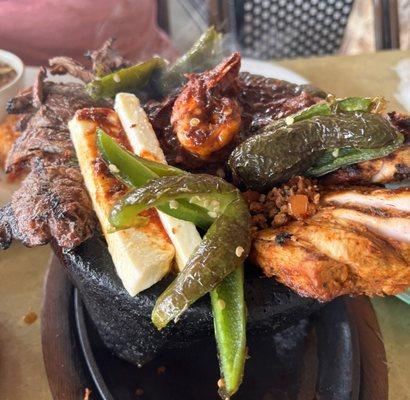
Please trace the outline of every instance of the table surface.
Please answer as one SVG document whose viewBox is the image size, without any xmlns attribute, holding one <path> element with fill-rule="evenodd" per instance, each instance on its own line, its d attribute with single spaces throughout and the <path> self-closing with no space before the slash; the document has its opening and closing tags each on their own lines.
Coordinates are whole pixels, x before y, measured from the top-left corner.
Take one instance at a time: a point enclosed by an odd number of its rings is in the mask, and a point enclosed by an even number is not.
<svg viewBox="0 0 410 400">
<path fill-rule="evenodd" d="M 0 252 L 0 388 L 1 398 L 5 400 L 26 399 L 47 400 L 51 398 L 43 363 L 40 334 L 40 319 L 31 324 L 24 323 L 23 318 L 29 311 L 40 315 L 41 309 L 44 275 L 52 252 L 48 246 L 28 250 L 16 242 L 8 251 Z M 280 64 L 297 72 L 306 78 L 313 84 L 340 97 L 355 95 L 375 96 L 382 95 L 389 99 L 389 109 L 404 111 L 402 106 L 393 98 L 399 82 L 393 69 L 400 60 L 410 57 L 410 52 L 391 51 L 353 56 L 338 56 L 281 61 Z M 410 400 L 410 307 L 395 298 L 374 298 L 373 303 L 377 313 L 386 349 L 389 372 L 389 400 Z M 0 180 L 0 189 L 4 188 L 4 180 Z"/>
</svg>

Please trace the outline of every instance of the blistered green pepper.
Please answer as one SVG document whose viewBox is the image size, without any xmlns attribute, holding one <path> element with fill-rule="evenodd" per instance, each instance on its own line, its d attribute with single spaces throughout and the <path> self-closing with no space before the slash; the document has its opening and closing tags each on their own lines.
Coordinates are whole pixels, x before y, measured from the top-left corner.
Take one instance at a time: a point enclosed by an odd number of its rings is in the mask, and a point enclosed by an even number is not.
<svg viewBox="0 0 410 400">
<path fill-rule="evenodd" d="M 129 187 L 134 188 L 140 187 L 148 183 L 150 180 L 158 178 L 159 176 L 178 175 L 185 173 L 185 171 L 179 169 L 168 165 L 155 162 L 148 160 L 133 154 L 123 148 L 112 138 L 100 129 L 97 129 L 97 144 L 104 160 L 109 164 L 114 164 L 117 168 L 118 172 L 114 172 L 115 176 Z M 183 200 L 179 202 L 178 209 L 171 208 L 168 204 L 159 205 L 158 209 L 163 212 L 176 218 L 190 221 L 203 229 L 207 229 L 213 222 L 213 218 L 210 217 L 207 210 L 195 204 Z M 123 226 L 117 226 L 117 228 L 124 228 L 127 224 Z"/>
<path fill-rule="evenodd" d="M 296 122 L 298 122 L 318 116 L 330 115 L 338 113 L 359 111 L 364 112 L 377 112 L 384 104 L 384 99 L 380 97 L 371 98 L 359 97 L 346 97 L 348 98 L 337 99 L 329 98 L 325 101 L 313 105 L 286 117 L 274 121 L 269 124 L 269 129 L 274 128 L 291 125 Z"/>
<path fill-rule="evenodd" d="M 113 97 L 118 93 L 123 91 L 136 93 L 135 92 L 145 87 L 149 84 L 153 74 L 158 73 L 166 67 L 167 63 L 165 60 L 159 57 L 155 57 L 149 60 L 130 67 L 124 68 L 107 75 L 95 79 L 86 85 L 86 90 L 92 98 L 97 99 Z"/>
<path fill-rule="evenodd" d="M 222 34 L 217 32 L 214 27 L 209 27 L 188 51 L 166 70 L 165 70 L 156 83 L 156 86 L 161 95 L 166 95 L 174 89 L 182 85 L 186 80 L 185 74 L 187 73 L 200 72 L 213 67 L 221 61 L 222 57 Z"/>
<path fill-rule="evenodd" d="M 324 153 L 316 160 L 314 165 L 306 171 L 306 176 L 318 177 L 336 170 L 344 166 L 349 165 L 367 160 L 375 159 L 387 156 L 388 155 L 402 146 L 404 139 L 403 135 L 398 131 L 398 139 L 393 144 L 377 149 L 366 149 L 344 148 L 331 150 Z"/>
<path fill-rule="evenodd" d="M 258 190 L 265 190 L 280 182 L 284 181 L 297 174 L 303 173 L 316 164 L 320 158 L 327 151 L 343 148 L 380 150 L 388 146 L 400 145 L 403 139 L 396 129 L 384 118 L 377 114 L 356 112 L 325 115 L 320 115 L 284 126 L 269 125 L 262 129 L 260 134 L 251 137 L 238 146 L 232 153 L 229 160 L 229 164 L 236 179 L 250 188 Z M 373 155 L 369 152 L 361 152 L 362 160 Z M 346 157 L 345 162 L 351 163 Z"/>
<path fill-rule="evenodd" d="M 333 112 L 351 112 L 358 111 L 378 113 L 384 106 L 385 100 L 381 97 L 370 98 L 366 97 L 349 97 L 342 99 L 338 99 L 333 102 L 329 102 L 333 104 L 332 105 Z"/>
<path fill-rule="evenodd" d="M 209 206 L 209 212 L 215 220 L 208 230 L 196 251 L 190 258 L 185 267 L 167 289 L 158 298 L 152 314 L 152 320 L 159 330 L 163 328 L 172 320 L 176 320 L 194 301 L 211 291 L 212 306 L 216 338 L 223 382 L 220 392 L 226 399 L 238 389 L 243 375 L 246 352 L 246 325 L 245 304 L 243 290 L 243 263 L 249 252 L 250 246 L 250 218 L 248 208 L 244 200 L 235 187 L 220 178 L 208 175 L 196 175 L 186 174 L 181 176 L 170 176 L 150 181 L 147 185 L 130 193 L 115 206 L 111 212 L 110 221 L 114 226 L 133 225 L 141 225 L 145 223 L 145 218 L 137 214 L 148 208 L 170 203 L 178 209 L 180 202 L 184 199 L 195 197 L 206 199 Z"/>
</svg>

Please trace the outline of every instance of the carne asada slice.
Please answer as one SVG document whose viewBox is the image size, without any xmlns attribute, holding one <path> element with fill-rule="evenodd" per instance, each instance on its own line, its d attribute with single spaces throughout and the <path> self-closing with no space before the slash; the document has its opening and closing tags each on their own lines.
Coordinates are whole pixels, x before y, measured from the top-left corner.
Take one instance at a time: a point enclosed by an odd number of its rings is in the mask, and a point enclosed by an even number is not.
<svg viewBox="0 0 410 400">
<path fill-rule="evenodd" d="M 92 235 L 95 225 L 91 202 L 84 188 L 81 173 L 76 165 L 45 165 L 41 159 L 35 158 L 31 165 L 31 170 L 22 183 L 19 189 L 15 191 L 10 202 L 0 210 L 0 248 L 5 249 L 10 245 L 13 238 L 20 240 L 23 244 L 29 247 L 45 244 L 54 239 L 59 246 L 66 248 L 74 247 Z"/>
<path fill-rule="evenodd" d="M 93 51 L 88 51 L 85 55 L 92 63 L 91 69 L 86 68 L 84 65 L 69 57 L 62 56 L 54 57 L 49 60 L 50 71 L 52 75 L 60 75 L 69 74 L 87 83 L 93 80 L 95 76 L 101 76 L 112 72 L 120 68 L 130 65 L 130 63 L 126 60 L 113 48 L 114 38 L 110 38 L 106 41 L 105 41 L 101 48 Z"/>
<path fill-rule="evenodd" d="M 7 248 L 14 237 L 28 246 L 41 245 L 53 240 L 60 246 L 66 248 L 74 247 L 91 236 L 95 228 L 95 219 L 90 200 L 84 187 L 81 174 L 74 160 L 75 154 L 70 138 L 67 123 L 77 109 L 100 104 L 89 98 L 80 84 L 60 84 L 44 81 L 46 71 L 42 69 L 32 89 L 23 91 L 9 102 L 8 109 L 9 113 L 26 114 L 21 125 L 24 129 L 20 137 L 14 145 L 8 156 L 6 167 L 6 172 L 29 171 L 20 188 L 14 193 L 10 202 L 0 210 L 0 248 Z"/>
<path fill-rule="evenodd" d="M 60 56 L 54 57 L 49 60 L 50 71 L 52 75 L 61 75 L 68 74 L 81 80 L 86 83 L 92 80 L 94 77 L 93 73 L 87 69 L 81 64 L 75 60 L 69 57 Z"/>
</svg>

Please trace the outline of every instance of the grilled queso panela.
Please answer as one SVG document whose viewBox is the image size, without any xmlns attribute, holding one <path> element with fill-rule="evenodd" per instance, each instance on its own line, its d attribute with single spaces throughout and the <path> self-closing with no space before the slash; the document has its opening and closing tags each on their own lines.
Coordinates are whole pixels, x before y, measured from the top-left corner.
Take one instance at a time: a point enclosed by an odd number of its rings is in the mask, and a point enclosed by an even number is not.
<svg viewBox="0 0 410 400">
<path fill-rule="evenodd" d="M 108 217 L 111 208 L 115 202 L 127 192 L 127 188 L 110 173 L 110 169 L 116 169 L 114 165 L 106 166 L 100 157 L 96 140 L 96 129 L 100 128 L 120 142 L 124 147 L 129 148 L 129 144 L 117 115 L 113 110 L 106 108 L 91 108 L 78 111 L 69 123 L 70 132 L 86 187 L 91 198 L 111 255 L 114 264 L 117 272 L 128 292 L 133 295 L 151 286 L 158 281 L 170 270 L 175 253 L 174 248 L 162 226 L 156 210 L 149 210 L 146 214 L 149 218 L 149 223 L 143 227 L 133 228 L 112 232 Z"/>
</svg>

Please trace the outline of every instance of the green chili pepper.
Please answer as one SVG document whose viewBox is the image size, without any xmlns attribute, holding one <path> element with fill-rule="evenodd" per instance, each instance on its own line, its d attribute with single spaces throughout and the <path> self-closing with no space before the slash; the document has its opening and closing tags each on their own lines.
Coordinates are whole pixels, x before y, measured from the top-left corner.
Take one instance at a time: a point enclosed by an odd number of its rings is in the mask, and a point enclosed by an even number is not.
<svg viewBox="0 0 410 400">
<path fill-rule="evenodd" d="M 152 180 L 142 187 L 136 189 L 125 196 L 115 204 L 110 213 L 110 221 L 113 226 L 117 228 L 123 228 L 143 225 L 148 221 L 145 217 L 138 215 L 143 211 L 153 207 L 157 208 L 169 203 L 178 198 L 178 203 L 172 203 L 176 213 L 176 218 L 183 219 L 178 216 L 178 211 L 181 201 L 195 197 L 204 200 L 208 200 L 208 205 L 212 200 L 214 208 L 208 210 L 208 215 L 214 215 L 213 220 L 219 215 L 238 193 L 235 187 L 223 180 L 212 176 L 199 174 L 195 175 L 189 174 L 184 175 L 163 177 Z"/>
<path fill-rule="evenodd" d="M 340 148 L 368 149 L 379 150 L 387 146 L 391 146 L 402 142 L 402 138 L 394 127 L 384 118 L 377 114 L 354 112 L 317 116 L 297 122 L 285 127 L 271 124 L 263 128 L 260 134 L 251 137 L 239 145 L 232 153 L 229 160 L 229 164 L 237 180 L 241 181 L 249 188 L 260 190 L 267 190 L 277 183 L 288 179 L 295 174 L 303 173 L 315 164 L 325 152 Z M 362 152 L 362 156 L 372 156 L 372 154 Z M 344 162 L 351 163 L 347 157 Z"/>
<path fill-rule="evenodd" d="M 359 111 L 366 112 L 371 112 L 381 106 L 379 105 L 384 103 L 384 99 L 380 97 L 373 98 L 353 97 L 350 97 L 341 99 L 324 101 L 313 105 L 307 108 L 301 110 L 296 113 L 272 122 L 269 126 L 277 128 L 284 126 L 292 125 L 293 123 L 298 122 L 318 116 L 329 115 L 338 113 Z"/>
<path fill-rule="evenodd" d="M 347 148 L 335 149 L 331 151 L 327 151 L 316 160 L 315 165 L 305 172 L 307 176 L 311 176 L 318 177 L 338 169 L 343 166 L 352 164 L 367 160 L 379 158 L 386 156 L 401 147 L 404 140 L 404 138 L 402 134 L 398 132 L 398 139 L 393 144 L 377 149 L 363 149 Z"/>
<path fill-rule="evenodd" d="M 205 196 L 211 201 L 219 202 L 223 196 L 229 203 L 221 211 L 205 235 L 196 252 L 192 256 L 184 269 L 158 299 L 152 315 L 154 324 L 160 329 L 164 328 L 170 321 L 180 316 L 187 307 L 208 292 L 214 289 L 224 278 L 241 265 L 248 254 L 250 246 L 250 219 L 247 205 L 237 190 L 231 185 L 223 181 L 219 178 L 206 175 L 187 175 L 186 176 L 161 178 L 151 182 L 144 188 L 138 189 L 129 196 L 126 204 L 135 206 L 140 203 L 139 207 L 133 209 L 142 209 L 163 201 L 169 201 L 170 198 L 177 199 L 181 196 L 185 197 L 188 190 L 193 195 Z M 111 217 L 115 220 L 124 208 L 114 209 Z"/>
<path fill-rule="evenodd" d="M 242 265 L 224 279 L 224 281 L 211 292 L 211 301 L 214 318 L 214 325 L 215 335 L 219 352 L 218 352 L 220 367 L 222 373 L 223 383 L 219 390 L 222 399 L 230 398 L 238 389 L 241 383 L 243 375 L 246 356 L 246 310 L 243 287 L 244 285 L 244 269 Z"/>
<path fill-rule="evenodd" d="M 325 102 L 322 103 L 319 103 L 311 106 L 298 112 L 283 119 L 286 125 L 290 125 L 296 122 L 302 121 L 311 118 L 315 116 L 326 115 L 331 115 L 331 109 L 329 104 Z"/>
<path fill-rule="evenodd" d="M 336 100 L 332 107 L 334 112 L 352 112 L 356 111 L 369 112 L 373 112 L 378 113 L 379 109 L 383 107 L 384 103 L 384 99 L 380 97 L 371 98 L 361 97 L 347 97 L 349 98 L 340 99 Z"/>
<path fill-rule="evenodd" d="M 222 34 L 217 32 L 214 27 L 210 27 L 195 43 L 191 48 L 164 72 L 156 83 L 157 84 L 157 88 L 162 95 L 165 95 L 174 89 L 182 85 L 186 80 L 185 74 L 187 73 L 200 72 L 213 67 L 222 59 Z"/>
<path fill-rule="evenodd" d="M 96 79 L 86 85 L 86 90 L 91 97 L 95 99 L 113 97 L 118 93 L 124 91 L 131 92 L 135 92 L 147 86 L 152 78 L 153 74 L 163 70 L 167 64 L 165 60 L 159 57 L 155 57 L 149 60 L 130 67 L 124 68 L 112 73 Z"/>
<path fill-rule="evenodd" d="M 152 320 L 159 330 L 163 328 L 172 320 L 176 319 L 194 302 L 208 292 L 211 292 L 215 331 L 222 376 L 224 380 L 224 387 L 220 390 L 226 399 L 238 389 L 242 379 L 245 363 L 246 325 L 245 304 L 243 290 L 243 262 L 249 253 L 250 245 L 250 218 L 247 206 L 236 188 L 219 178 L 207 175 L 195 175 L 187 174 L 180 176 L 170 176 L 153 180 L 145 186 L 132 192 L 117 204 L 112 211 L 110 221 L 115 226 L 127 224 L 136 225 L 145 223 L 144 218 L 137 215 L 145 209 L 162 204 L 195 196 L 206 198 L 216 219 L 205 235 L 197 250 L 190 258 L 184 269 L 158 299 L 152 314 Z"/>
<path fill-rule="evenodd" d="M 123 148 L 112 138 L 100 129 L 97 129 L 97 145 L 105 161 L 116 166 L 119 172 L 113 174 L 129 187 L 135 188 L 140 187 L 146 184 L 151 180 L 163 176 L 184 174 L 186 172 L 180 169 L 167 165 L 151 161 L 135 155 Z M 181 200 L 178 209 L 171 208 L 168 204 L 159 205 L 158 209 L 163 212 L 176 218 L 190 221 L 203 229 L 207 229 L 212 223 L 214 219 L 209 216 L 208 211 L 196 204 Z M 123 228 L 131 225 L 125 224 L 124 226 L 116 228 Z"/>
</svg>

